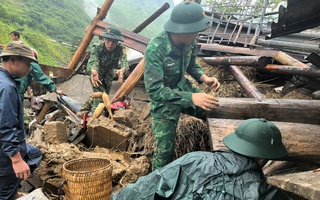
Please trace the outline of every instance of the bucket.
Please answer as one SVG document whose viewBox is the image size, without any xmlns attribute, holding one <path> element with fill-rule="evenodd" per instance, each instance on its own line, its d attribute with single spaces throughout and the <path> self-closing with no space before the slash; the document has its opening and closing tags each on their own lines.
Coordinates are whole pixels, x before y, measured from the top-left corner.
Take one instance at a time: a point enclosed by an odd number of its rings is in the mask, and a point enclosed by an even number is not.
<svg viewBox="0 0 320 200">
<path fill-rule="evenodd" d="M 78 159 L 69 161 L 63 164 L 61 172 L 61 177 L 66 180 L 66 184 L 63 185 L 63 190 L 65 194 L 66 199 L 73 200 L 104 200 L 109 199 L 112 192 L 112 182 L 111 178 L 112 170 L 112 165 L 108 159 L 98 158 L 86 158 L 82 159 Z"/>
</svg>

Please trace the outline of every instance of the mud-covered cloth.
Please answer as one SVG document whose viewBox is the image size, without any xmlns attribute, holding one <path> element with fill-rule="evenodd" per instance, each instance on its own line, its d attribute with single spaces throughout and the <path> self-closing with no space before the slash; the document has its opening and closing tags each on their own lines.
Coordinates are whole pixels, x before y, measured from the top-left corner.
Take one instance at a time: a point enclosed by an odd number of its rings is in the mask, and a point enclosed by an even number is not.
<svg viewBox="0 0 320 200">
<path fill-rule="evenodd" d="M 136 182 L 128 185 L 120 191 L 112 196 L 110 200 L 148 200 L 161 199 L 184 200 L 190 199 L 203 200 L 236 200 L 238 199 L 245 200 L 264 199 L 262 200 L 277 199 L 277 189 L 267 184 L 266 179 L 263 175 L 260 167 L 255 161 L 247 157 L 235 153 L 231 151 L 218 151 L 216 152 L 191 152 L 172 162 L 161 169 L 139 178 Z"/>
<path fill-rule="evenodd" d="M 125 69 L 125 71 L 129 69 L 129 66 L 127 58 L 126 49 L 120 42 L 116 47 L 115 50 L 111 52 L 106 49 L 104 41 L 99 41 L 93 45 L 92 48 L 90 57 L 88 61 L 87 67 L 87 71 L 90 78 L 91 76 L 91 70 L 93 69 L 97 71 L 99 78 L 102 83 L 99 87 L 94 87 L 92 84 L 91 79 L 90 80 L 93 90 L 93 92 L 105 92 L 109 94 L 112 84 L 112 80 L 114 79 L 115 73 L 114 74 L 115 69 Z M 93 98 L 86 102 L 86 106 L 81 109 L 81 112 L 88 112 L 87 108 L 92 110 L 89 111 L 94 111 L 97 105 L 103 101 L 99 98 Z M 93 105 L 88 105 L 90 103 Z"/>
<path fill-rule="evenodd" d="M 153 120 L 153 124 L 171 122 L 165 126 L 153 126 L 153 132 L 156 138 L 156 145 L 153 163 L 153 169 L 159 169 L 166 164 L 172 161 L 174 140 L 176 132 L 176 126 L 181 112 L 205 119 L 205 110 L 195 106 L 192 101 L 192 93 L 198 93 L 202 91 L 197 88 L 185 77 L 185 73 L 187 73 L 200 83 L 200 78 L 204 73 L 200 65 L 196 62 L 197 52 L 196 41 L 189 45 L 178 48 L 171 44 L 168 33 L 162 32 L 159 36 L 150 41 L 146 49 L 144 71 L 144 81 L 147 92 L 151 100 L 151 113 Z M 167 152 L 162 151 L 163 147 L 167 148 L 170 147 Z"/>
</svg>

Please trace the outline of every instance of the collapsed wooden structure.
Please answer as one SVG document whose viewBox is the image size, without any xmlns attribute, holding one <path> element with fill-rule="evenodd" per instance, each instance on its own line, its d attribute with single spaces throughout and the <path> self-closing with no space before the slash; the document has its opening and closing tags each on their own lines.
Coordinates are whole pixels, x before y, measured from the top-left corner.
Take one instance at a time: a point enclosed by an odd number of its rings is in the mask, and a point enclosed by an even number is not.
<svg viewBox="0 0 320 200">
<path fill-rule="evenodd" d="M 200 50 L 206 54 L 211 54 L 215 56 L 204 56 L 203 60 L 212 65 L 224 65 L 231 73 L 242 88 L 248 98 L 219 98 L 220 106 L 216 111 L 208 114 L 208 122 L 213 150 L 225 148 L 222 142 L 222 137 L 234 131 L 236 127 L 242 120 L 255 117 L 262 118 L 272 121 L 279 127 L 283 134 L 284 143 L 288 149 L 289 155 L 285 160 L 290 161 L 318 163 L 320 156 L 319 145 L 320 147 L 320 100 L 267 99 L 240 70 L 238 66 L 244 66 L 253 67 L 261 71 L 280 74 L 303 76 L 317 81 L 320 76 L 320 69 L 313 65 L 308 64 L 307 61 L 298 56 L 294 57 L 295 53 L 290 55 L 279 48 L 267 49 L 262 47 L 264 45 L 269 48 L 271 44 L 261 40 L 256 45 L 252 44 L 249 49 L 238 45 L 224 45 L 213 43 L 203 43 L 199 37 L 199 42 Z M 309 178 L 309 184 L 307 191 L 305 184 L 292 179 L 296 174 L 289 174 L 281 176 L 270 176 L 269 183 L 276 186 L 305 198 L 311 199 L 315 199 L 320 191 L 317 185 L 319 179 L 315 178 L 313 183 Z M 102 21 L 114 0 L 106 0 L 96 17 L 92 22 L 92 25 L 88 28 L 87 33 L 68 67 L 73 70 L 77 68 L 81 59 L 84 55 L 86 49 L 91 40 L 94 35 L 100 35 L 105 28 L 111 25 Z M 142 36 L 138 34 L 144 27 L 168 8 L 168 5 L 164 5 L 151 17 L 133 31 L 129 31 L 119 27 L 125 39 L 124 44 L 128 47 L 138 51 L 144 53 L 145 48 L 150 39 Z M 113 97 L 110 102 L 116 101 L 124 96 L 129 94 L 134 86 L 141 78 L 143 74 L 144 59 L 142 59 Z M 310 173 L 316 177 L 320 177 L 320 172 L 309 171 L 304 173 Z M 316 52 L 309 52 L 318 54 L 319 48 L 309 47 Z M 293 188 L 302 188 L 297 190 Z"/>
<path fill-rule="evenodd" d="M 288 149 L 290 155 L 284 160 L 319 164 L 320 157 L 320 100 L 306 100 L 272 99 L 265 98 L 264 96 L 240 70 L 239 66 L 254 67 L 259 71 L 280 74 L 300 76 L 306 77 L 312 81 L 319 82 L 320 72 L 318 54 L 320 52 L 319 45 L 305 46 L 303 52 L 313 49 L 308 56 L 311 59 L 301 59 L 302 55 L 294 57 L 298 54 L 295 46 L 295 52 L 287 53 L 273 43 L 273 48 L 270 50 L 270 44 L 263 40 L 257 40 L 255 33 L 249 40 L 254 42 L 250 44 L 250 48 L 239 45 L 239 40 L 236 45 L 232 44 L 230 45 L 204 42 L 210 37 L 204 32 L 199 38 L 199 48 L 205 62 L 212 65 L 222 65 L 226 67 L 237 81 L 248 98 L 218 98 L 221 106 L 216 110 L 208 114 L 208 123 L 212 145 L 212 150 L 220 149 L 225 147 L 222 142 L 222 137 L 234 131 L 237 125 L 243 120 L 250 118 L 264 118 L 274 122 L 279 127 L 283 134 L 284 143 Z M 297 174 L 293 173 L 284 175 L 270 176 L 267 181 L 273 185 L 308 199 L 316 199 L 320 193 L 319 184 L 320 173 L 318 169 Z M 82 64 L 86 57 L 86 50 L 94 35 L 100 35 L 105 28 L 111 25 L 103 21 L 114 0 L 106 0 L 98 12 L 87 32 L 74 56 L 66 69 L 54 69 L 44 66 L 43 68 L 46 74 L 53 70 L 55 76 L 70 78 Z M 146 46 L 151 39 L 137 34 L 153 20 L 163 12 L 168 9 L 169 5 L 165 4 L 158 11 L 139 26 L 135 30 L 131 31 L 118 27 L 121 31 L 124 38 L 124 45 L 137 51 L 144 53 Z M 110 102 L 114 102 L 129 94 L 136 83 L 140 80 L 143 75 L 143 71 L 144 59 L 141 60 L 123 84 L 112 98 Z M 219 35 L 211 36 L 212 42 L 221 39 Z M 298 179 L 294 179 L 295 175 L 303 177 L 308 176 L 313 178 Z M 280 42 L 280 46 L 287 43 Z"/>
</svg>

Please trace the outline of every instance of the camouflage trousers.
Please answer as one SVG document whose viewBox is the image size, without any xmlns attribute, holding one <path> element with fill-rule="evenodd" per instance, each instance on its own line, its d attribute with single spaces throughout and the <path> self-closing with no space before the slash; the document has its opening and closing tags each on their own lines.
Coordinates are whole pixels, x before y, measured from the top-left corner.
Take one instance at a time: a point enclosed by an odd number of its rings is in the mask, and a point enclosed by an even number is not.
<svg viewBox="0 0 320 200">
<path fill-rule="evenodd" d="M 78 112 L 79 113 L 82 115 L 86 113 L 94 112 L 99 104 L 99 103 L 103 103 L 103 100 L 100 98 L 91 98 L 87 99 Z M 98 87 L 93 87 L 92 83 L 91 83 L 93 90 L 93 92 L 107 92 L 105 93 L 109 94 L 111 88 L 108 84 L 103 81 L 102 80 L 102 85 L 101 85 Z"/>
<path fill-rule="evenodd" d="M 152 170 L 160 169 L 169 163 L 173 160 L 175 145 L 176 130 L 178 125 L 179 117 L 175 120 L 169 119 L 165 119 L 157 118 L 153 117 L 152 122 L 152 128 L 155 138 L 156 144 L 153 157 L 152 164 Z M 194 108 L 190 107 L 186 109 L 181 109 L 181 107 L 177 106 L 178 117 L 180 114 L 178 113 L 184 113 L 205 120 L 206 118 L 206 114 L 204 110 L 199 107 Z"/>
</svg>

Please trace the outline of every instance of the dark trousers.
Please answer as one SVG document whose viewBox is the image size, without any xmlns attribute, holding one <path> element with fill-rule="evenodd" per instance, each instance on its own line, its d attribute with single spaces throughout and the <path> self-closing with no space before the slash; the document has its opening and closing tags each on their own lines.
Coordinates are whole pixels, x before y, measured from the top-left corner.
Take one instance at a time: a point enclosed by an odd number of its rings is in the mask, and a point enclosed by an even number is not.
<svg viewBox="0 0 320 200">
<path fill-rule="evenodd" d="M 21 180 L 22 179 L 17 178 L 14 172 L 12 174 L 4 176 L 0 176 L 0 200 L 14 200 L 18 190 Z M 29 144 L 25 144 L 27 145 L 27 155 L 26 159 L 25 159 L 30 168 L 31 173 L 33 172 L 40 163 L 42 158 L 41 151 L 36 147 Z"/>
<path fill-rule="evenodd" d="M 18 179 L 15 174 L 10 174 L 12 175 L 4 176 L 0 176 L 0 200 L 14 200 L 18 190 L 21 180 L 22 179 Z"/>
</svg>

